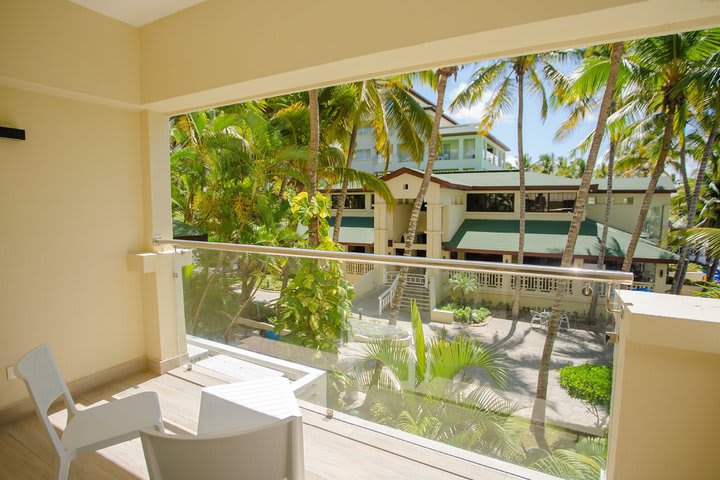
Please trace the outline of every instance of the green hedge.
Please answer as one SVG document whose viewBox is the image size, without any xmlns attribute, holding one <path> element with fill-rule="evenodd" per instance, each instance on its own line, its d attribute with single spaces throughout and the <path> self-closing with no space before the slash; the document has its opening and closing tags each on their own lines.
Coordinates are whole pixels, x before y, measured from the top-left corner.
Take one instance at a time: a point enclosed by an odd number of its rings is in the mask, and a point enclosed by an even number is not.
<svg viewBox="0 0 720 480">
<path fill-rule="evenodd" d="M 450 311 L 454 312 L 454 320 L 463 323 L 473 323 L 471 324 L 481 323 L 487 319 L 491 315 L 491 311 L 487 308 L 483 306 L 475 307 L 449 302 L 441 305 L 438 309 Z"/>
<path fill-rule="evenodd" d="M 568 393 L 571 397 L 585 402 L 591 405 L 609 408 L 610 404 L 612 384 L 612 368 L 608 366 L 585 364 L 586 365 L 564 367 L 559 370 L 560 376 L 560 384 Z"/>
</svg>

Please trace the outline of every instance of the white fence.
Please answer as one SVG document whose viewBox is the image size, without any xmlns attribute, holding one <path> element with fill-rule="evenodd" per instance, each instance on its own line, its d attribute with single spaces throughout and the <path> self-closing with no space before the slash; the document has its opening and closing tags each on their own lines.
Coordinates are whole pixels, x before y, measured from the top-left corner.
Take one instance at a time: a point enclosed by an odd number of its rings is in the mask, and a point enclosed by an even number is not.
<svg viewBox="0 0 720 480">
<path fill-rule="evenodd" d="M 374 269 L 374 265 L 373 264 L 357 262 L 345 262 L 344 265 L 345 271 L 347 274 L 360 275 L 364 275 Z"/>
<path fill-rule="evenodd" d="M 421 286 L 427 288 L 428 286 L 428 279 L 427 275 L 411 273 L 406 273 L 406 284 L 411 285 Z M 393 283 L 397 280 L 399 273 L 398 271 L 386 271 L 386 284 Z"/>
</svg>

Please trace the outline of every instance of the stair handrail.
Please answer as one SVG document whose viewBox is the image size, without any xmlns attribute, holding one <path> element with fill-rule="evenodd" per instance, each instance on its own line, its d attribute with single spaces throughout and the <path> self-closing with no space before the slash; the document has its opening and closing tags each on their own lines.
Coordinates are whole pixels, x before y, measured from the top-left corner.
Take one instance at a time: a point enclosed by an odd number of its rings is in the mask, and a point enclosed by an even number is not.
<svg viewBox="0 0 720 480">
<path fill-rule="evenodd" d="M 393 281 L 388 289 L 378 296 L 379 308 L 378 314 L 381 315 L 385 307 L 393 301 L 398 282 L 400 275 L 396 275 L 395 279 Z"/>
</svg>

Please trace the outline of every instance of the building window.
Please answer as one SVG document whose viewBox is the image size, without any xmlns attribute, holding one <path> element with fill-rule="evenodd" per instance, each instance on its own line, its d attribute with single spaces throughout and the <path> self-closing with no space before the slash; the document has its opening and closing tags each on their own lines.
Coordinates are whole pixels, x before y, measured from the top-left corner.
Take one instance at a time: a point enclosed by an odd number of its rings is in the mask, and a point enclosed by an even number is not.
<svg viewBox="0 0 720 480">
<path fill-rule="evenodd" d="M 589 196 L 587 201 L 588 205 L 596 205 L 597 203 L 597 197 L 595 196 Z"/>
<path fill-rule="evenodd" d="M 633 205 L 634 203 L 634 198 L 632 197 L 622 197 L 613 195 L 613 204 L 620 205 Z"/>
<path fill-rule="evenodd" d="M 368 160 L 372 159 L 372 149 L 357 149 L 355 152 L 354 159 L 357 160 Z"/>
<path fill-rule="evenodd" d="M 442 142 L 442 147 L 438 159 L 443 160 L 459 160 L 459 140 L 447 140 Z"/>
<path fill-rule="evenodd" d="M 475 146 L 476 138 L 471 138 L 469 139 L 463 139 L 463 159 L 475 159 Z"/>
<path fill-rule="evenodd" d="M 486 194 L 467 194 L 467 200 L 466 211 L 475 212 L 514 212 L 514 193 L 488 193 Z"/>
<path fill-rule="evenodd" d="M 536 193 L 526 194 L 526 212 L 532 212 L 563 213 L 572 212 L 576 201 L 576 193 L 543 193 Z"/>
<path fill-rule="evenodd" d="M 364 210 L 366 207 L 366 194 L 347 194 L 345 201 L 345 209 L 357 209 Z M 339 205 L 340 195 L 334 194 L 331 197 L 331 204 L 333 209 L 337 209 Z"/>
<path fill-rule="evenodd" d="M 572 193 L 550 193 L 549 196 L 549 203 L 548 201 L 549 212 L 572 212 L 574 208 L 576 199 L 576 194 Z"/>
<path fill-rule="evenodd" d="M 547 195 L 544 193 L 532 193 L 530 194 L 526 194 L 526 212 L 547 212 Z"/>
<path fill-rule="evenodd" d="M 357 135 L 369 135 L 372 133 L 373 129 L 370 127 L 362 127 L 364 128 L 359 128 L 357 131 Z"/>
<path fill-rule="evenodd" d="M 663 206 L 654 206 L 649 209 L 643 227 L 641 236 L 651 241 L 656 242 L 660 240 L 662 233 L 663 211 Z"/>
</svg>

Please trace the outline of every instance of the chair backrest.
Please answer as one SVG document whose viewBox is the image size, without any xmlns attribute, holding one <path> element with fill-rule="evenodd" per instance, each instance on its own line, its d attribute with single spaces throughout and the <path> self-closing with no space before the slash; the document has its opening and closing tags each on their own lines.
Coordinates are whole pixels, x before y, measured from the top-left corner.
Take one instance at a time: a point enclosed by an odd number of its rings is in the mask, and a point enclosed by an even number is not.
<svg viewBox="0 0 720 480">
<path fill-rule="evenodd" d="M 62 445 L 48 417 L 48 409 L 57 398 L 63 396 L 70 415 L 77 414 L 76 406 L 66 385 L 61 376 L 56 362 L 48 345 L 43 344 L 30 351 L 17 362 L 16 371 L 19 378 L 23 379 L 35 405 L 39 416 L 46 428 L 57 450 L 62 451 Z"/>
<path fill-rule="evenodd" d="M 236 479 L 269 480 L 280 480 L 288 477 L 291 463 L 290 432 L 292 418 L 251 430 L 218 435 L 195 436 L 187 435 L 171 435 L 149 430 L 141 430 L 140 434 L 151 480 L 227 480 Z"/>
</svg>

